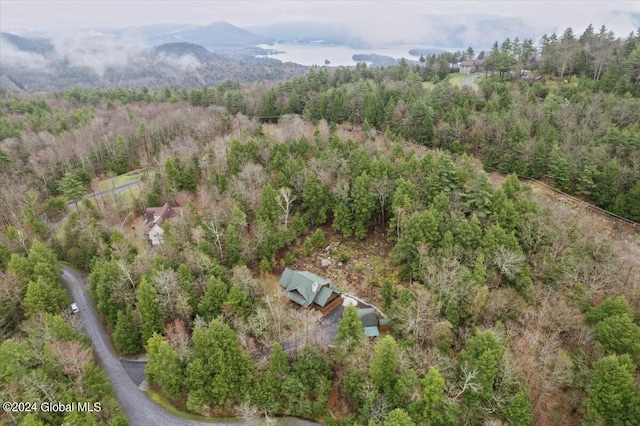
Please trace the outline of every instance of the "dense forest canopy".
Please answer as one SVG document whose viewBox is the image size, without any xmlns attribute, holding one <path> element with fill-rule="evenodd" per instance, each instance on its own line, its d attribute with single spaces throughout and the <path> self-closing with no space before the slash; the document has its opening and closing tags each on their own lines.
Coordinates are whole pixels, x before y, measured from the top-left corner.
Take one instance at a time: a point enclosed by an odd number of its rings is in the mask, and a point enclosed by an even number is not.
<svg viewBox="0 0 640 426">
<path fill-rule="evenodd" d="M 582 35 L 544 36 L 541 51 L 536 53 L 531 40 L 505 40 L 484 54 L 486 69 L 476 89 L 448 83 L 450 54 L 427 57 L 419 64 L 310 70 L 308 74 L 278 83 L 223 83 L 216 87 L 106 90 L 77 88 L 53 94 L 18 95 L 3 91 L 0 101 L 0 272 L 0 335 L 0 390 L 2 400 L 39 394 L 33 383 L 18 378 L 23 373 L 56 387 L 60 399 L 85 391 L 107 399 L 108 385 L 90 360 L 87 342 L 61 312 L 68 301 L 58 279 L 58 257 L 89 273 L 88 288 L 118 351 L 124 355 L 147 354 L 146 378 L 154 392 L 181 409 L 204 416 L 237 414 L 245 418 L 291 414 L 336 425 L 575 424 L 636 424 L 639 417 L 640 316 L 636 264 L 605 232 L 536 195 L 517 175 L 537 178 L 630 220 L 640 221 L 640 86 L 638 82 L 640 33 L 618 40 L 604 27 L 597 33 L 590 26 Z M 283 268 L 303 265 L 327 274 L 343 289 L 366 296 L 392 320 L 392 330 L 373 341 L 365 337 L 356 308 L 345 308 L 333 342 L 327 342 L 312 311 L 297 309 L 283 298 L 277 281 Z M 168 203 L 182 212 L 163 226 L 165 243 L 150 250 L 139 234 L 142 213 Z M 139 177 L 138 190 L 79 200 L 97 182 L 131 173 Z M 59 354 L 74 346 L 82 367 L 65 365 Z M 78 419 L 5 417 L 9 423 Z M 116 406 L 96 422 L 121 421 Z M 482 171 L 482 166 L 512 174 L 498 180 Z M 320 269 L 316 258 L 328 256 L 336 263 Z M 474 57 L 472 49 L 457 57 Z"/>
</svg>

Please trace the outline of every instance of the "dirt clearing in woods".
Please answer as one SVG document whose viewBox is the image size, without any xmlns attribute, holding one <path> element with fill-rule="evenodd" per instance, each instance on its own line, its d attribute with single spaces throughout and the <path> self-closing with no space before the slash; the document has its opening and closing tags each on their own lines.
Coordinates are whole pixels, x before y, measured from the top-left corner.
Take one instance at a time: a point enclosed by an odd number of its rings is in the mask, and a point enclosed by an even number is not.
<svg viewBox="0 0 640 426">
<path fill-rule="evenodd" d="M 379 227 L 370 229 L 367 238 L 360 240 L 352 237 L 346 238 L 333 230 L 330 226 L 325 225 L 320 227 L 325 236 L 325 241 L 322 247 L 316 248 L 307 256 L 302 255 L 302 242 L 287 249 L 282 255 L 289 251 L 296 257 L 296 261 L 286 266 L 295 270 L 306 270 L 331 280 L 332 284 L 345 292 L 354 294 L 379 307 L 382 303 L 379 296 L 379 288 L 383 280 L 388 279 L 396 283 L 395 267 L 390 260 L 390 252 L 395 243 L 387 241 L 388 236 L 385 229 Z M 284 268 L 274 268 L 272 276 L 267 275 L 264 280 L 268 290 L 278 289 L 272 282 L 277 282 Z M 316 229 L 310 229 L 308 235 L 312 234 Z"/>
</svg>

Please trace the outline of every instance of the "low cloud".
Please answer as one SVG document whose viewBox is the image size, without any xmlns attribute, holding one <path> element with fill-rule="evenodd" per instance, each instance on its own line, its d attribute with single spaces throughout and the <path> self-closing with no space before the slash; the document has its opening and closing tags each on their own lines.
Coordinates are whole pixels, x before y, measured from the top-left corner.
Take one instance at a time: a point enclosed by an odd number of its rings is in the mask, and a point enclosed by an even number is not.
<svg viewBox="0 0 640 426">
<path fill-rule="evenodd" d="M 184 71 L 194 71 L 202 67 L 204 65 L 195 56 L 191 54 L 183 55 L 178 57 L 173 55 L 167 55 L 163 53 L 160 56 L 159 60 L 173 67 L 178 68 Z"/>
<path fill-rule="evenodd" d="M 42 71 L 49 71 L 54 64 L 67 62 L 70 66 L 88 67 L 102 76 L 106 68 L 111 67 L 125 66 L 133 60 L 143 54 L 146 48 L 145 44 L 139 39 L 131 36 L 117 36 L 93 31 L 88 33 L 75 32 L 58 35 L 49 40 L 54 49 L 45 53 L 38 53 L 21 50 L 5 38 L 2 39 L 2 49 L 0 49 L 0 61 L 5 64 L 13 66 Z"/>
<path fill-rule="evenodd" d="M 110 67 L 125 66 L 137 57 L 141 55 L 146 47 L 142 41 L 133 37 L 118 37 L 111 35 L 92 32 L 88 34 L 76 35 L 66 35 L 52 39 L 54 50 L 53 55 L 56 60 L 67 61 L 70 65 L 88 67 L 92 69 L 99 74 L 103 74 L 106 68 Z"/>
<path fill-rule="evenodd" d="M 50 65 L 50 61 L 41 54 L 24 51 L 18 49 L 14 45 L 3 38 L 0 42 L 1 47 L 0 50 L 0 63 L 7 64 L 17 67 L 30 69 L 47 70 Z"/>
</svg>

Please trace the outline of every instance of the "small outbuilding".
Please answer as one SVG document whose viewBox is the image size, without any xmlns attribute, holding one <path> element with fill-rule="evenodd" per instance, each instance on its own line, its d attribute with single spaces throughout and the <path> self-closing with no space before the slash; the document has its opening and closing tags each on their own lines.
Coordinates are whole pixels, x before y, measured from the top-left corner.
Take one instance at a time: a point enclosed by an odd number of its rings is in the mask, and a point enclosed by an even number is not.
<svg viewBox="0 0 640 426">
<path fill-rule="evenodd" d="M 367 337 L 374 338 L 379 337 L 380 331 L 385 331 L 389 330 L 390 323 L 391 321 L 387 318 L 379 318 L 377 314 L 376 309 L 372 307 L 368 307 L 366 308 L 359 308 L 358 311 L 359 316 L 364 329 L 364 332 Z"/>
</svg>

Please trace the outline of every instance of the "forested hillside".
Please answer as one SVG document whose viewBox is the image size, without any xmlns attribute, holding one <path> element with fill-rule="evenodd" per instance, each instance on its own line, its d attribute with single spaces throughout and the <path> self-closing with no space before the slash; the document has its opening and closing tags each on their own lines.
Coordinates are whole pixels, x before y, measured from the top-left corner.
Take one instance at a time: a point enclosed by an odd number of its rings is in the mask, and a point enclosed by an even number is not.
<svg viewBox="0 0 640 426">
<path fill-rule="evenodd" d="M 572 41 L 573 51 L 592 59 L 568 69 L 543 69 L 550 53 L 524 61 L 512 42 L 499 44 L 486 60 L 499 64 L 475 88 L 453 86 L 439 76 L 436 57 L 414 67 L 404 62 L 388 68 L 323 69 L 280 83 L 224 83 L 215 88 L 146 90 L 74 90 L 35 97 L 2 93 L 0 159 L 0 271 L 0 305 L 6 358 L 33 376 L 50 374 L 48 358 L 20 361 L 18 345 L 30 346 L 42 327 L 59 327 L 51 346 L 63 338 L 83 345 L 62 320 L 37 311 L 57 313 L 67 302 L 57 280 L 58 270 L 35 266 L 38 256 L 57 256 L 89 273 L 89 289 L 117 349 L 123 355 L 147 353 L 146 377 L 153 394 L 183 410 L 206 416 L 235 414 L 247 419 L 288 414 L 335 425 L 578 424 L 639 424 L 640 308 L 637 259 L 622 258 L 618 242 L 595 224 L 589 227 L 553 204 L 542 203 L 514 174 L 493 185 L 481 165 L 541 179 L 630 219 L 640 220 L 640 92 L 630 68 L 622 68 L 638 49 L 638 35 L 615 41 L 606 32 L 592 36 L 617 53 L 605 65 L 598 62 L 594 42 Z M 333 284 L 353 294 L 365 295 L 392 319 L 392 329 L 373 341 L 365 336 L 356 309 L 346 308 L 330 346 L 318 314 L 299 308 L 284 298 L 277 281 L 286 266 L 332 277 Z M 147 208 L 168 203 L 180 212 L 163 226 L 165 243 L 149 250 L 141 218 Z M 111 177 L 110 186 L 132 170 L 142 179 L 134 190 L 73 202 Z M 16 389 L 16 375 L 0 374 L 3 399 Z M 545 80 L 518 78 L 536 67 Z M 46 377 L 68 383 L 81 378 L 72 375 Z M 616 63 L 621 65 L 612 85 L 609 76 Z M 626 229 L 629 244 L 637 244 L 637 235 Z M 565 47 L 566 38 L 549 46 Z"/>
<path fill-rule="evenodd" d="M 69 311 L 69 298 L 60 281 L 61 268 L 55 253 L 38 240 L 33 240 L 28 251 L 26 245 L 17 251 L 26 255 L 10 254 L 4 245 L 0 247 L 0 270 L 0 332 L 2 339 L 0 346 L 0 400 L 17 405 L 4 406 L 0 418 L 3 424 L 41 425 L 50 424 L 73 424 L 94 425 L 99 424 L 128 425 L 112 395 L 111 386 L 107 378 L 95 363 L 90 342 L 80 331 L 81 324 Z M 79 402 L 90 404 L 92 411 L 56 409 L 58 404 L 75 404 Z M 22 238 L 22 230 L 11 230 L 9 236 Z M 26 404 L 26 408 L 16 404 Z"/>
</svg>

